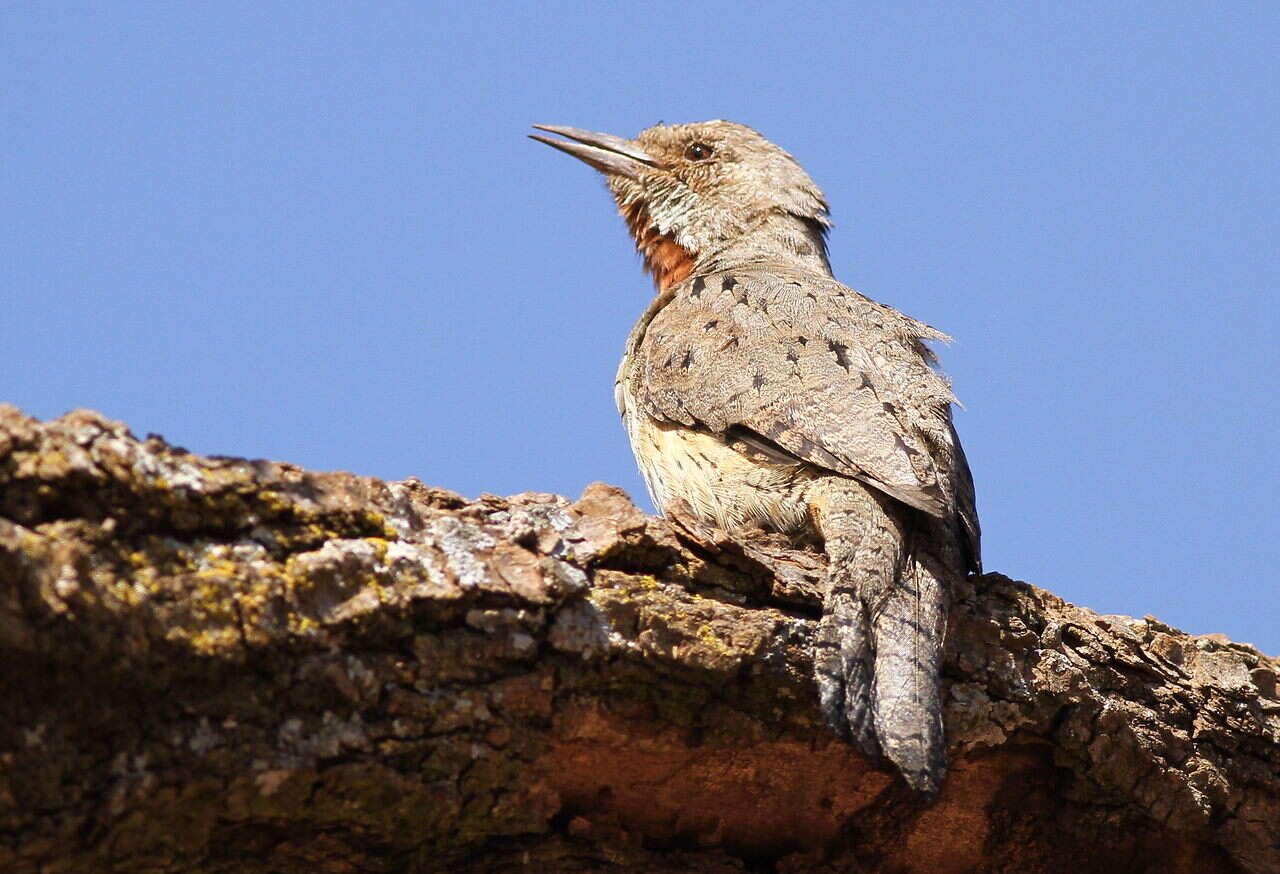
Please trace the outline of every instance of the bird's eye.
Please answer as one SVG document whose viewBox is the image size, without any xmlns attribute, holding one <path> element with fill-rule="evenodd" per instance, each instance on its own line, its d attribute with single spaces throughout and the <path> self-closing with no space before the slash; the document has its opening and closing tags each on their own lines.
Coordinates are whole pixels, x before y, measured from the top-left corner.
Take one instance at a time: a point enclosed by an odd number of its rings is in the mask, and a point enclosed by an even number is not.
<svg viewBox="0 0 1280 874">
<path fill-rule="evenodd" d="M 691 161 L 703 161 L 710 157 L 715 153 L 712 147 L 702 143 L 693 143 L 687 147 L 684 154 L 685 158 Z"/>
</svg>

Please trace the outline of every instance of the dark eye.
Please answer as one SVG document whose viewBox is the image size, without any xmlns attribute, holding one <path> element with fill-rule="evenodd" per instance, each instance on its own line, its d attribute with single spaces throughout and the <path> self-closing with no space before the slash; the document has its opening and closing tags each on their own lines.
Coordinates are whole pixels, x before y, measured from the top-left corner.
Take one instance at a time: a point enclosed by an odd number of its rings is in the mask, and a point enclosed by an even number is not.
<svg viewBox="0 0 1280 874">
<path fill-rule="evenodd" d="M 701 161 L 711 157 L 715 153 L 712 147 L 702 143 L 693 143 L 687 147 L 684 153 L 685 158 L 691 161 Z"/>
</svg>

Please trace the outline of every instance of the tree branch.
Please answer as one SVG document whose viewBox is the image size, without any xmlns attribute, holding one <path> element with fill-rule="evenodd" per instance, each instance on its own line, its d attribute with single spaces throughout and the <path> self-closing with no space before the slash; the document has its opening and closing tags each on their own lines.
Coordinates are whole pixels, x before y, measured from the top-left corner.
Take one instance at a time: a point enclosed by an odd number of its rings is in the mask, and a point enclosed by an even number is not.
<svg viewBox="0 0 1280 874">
<path fill-rule="evenodd" d="M 925 808 L 897 779 L 835 739 L 818 718 L 808 655 L 824 558 L 769 538 L 740 540 L 677 515 L 672 522 L 645 516 L 618 490 L 595 484 L 576 502 L 537 493 L 470 501 L 412 480 L 393 484 L 343 473 L 312 474 L 286 464 L 195 456 L 85 411 L 43 425 L 0 406 L 0 870 L 17 872 L 126 871 L 890 871 L 1280 871 L 1280 716 L 1275 659 L 1215 637 L 1190 637 L 1157 621 L 1098 615 L 995 573 L 974 579 L 956 594 L 946 657 L 950 774 L 937 802 Z"/>
</svg>

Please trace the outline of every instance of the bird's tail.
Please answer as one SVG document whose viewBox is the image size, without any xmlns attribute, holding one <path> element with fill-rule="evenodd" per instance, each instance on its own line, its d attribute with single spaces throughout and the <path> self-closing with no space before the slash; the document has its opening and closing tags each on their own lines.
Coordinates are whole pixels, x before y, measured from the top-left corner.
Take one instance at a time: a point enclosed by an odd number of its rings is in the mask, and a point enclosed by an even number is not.
<svg viewBox="0 0 1280 874">
<path fill-rule="evenodd" d="M 827 589 L 815 647 L 815 671 L 823 712 L 834 728 L 870 757 L 888 757 L 914 789 L 930 796 L 936 792 L 945 773 L 945 749 L 939 681 L 939 664 L 945 632 L 948 597 L 945 568 L 928 550 L 929 531 L 907 530 L 900 511 L 888 509 L 891 501 L 857 482 L 832 478 L 815 504 L 830 563 Z"/>
</svg>

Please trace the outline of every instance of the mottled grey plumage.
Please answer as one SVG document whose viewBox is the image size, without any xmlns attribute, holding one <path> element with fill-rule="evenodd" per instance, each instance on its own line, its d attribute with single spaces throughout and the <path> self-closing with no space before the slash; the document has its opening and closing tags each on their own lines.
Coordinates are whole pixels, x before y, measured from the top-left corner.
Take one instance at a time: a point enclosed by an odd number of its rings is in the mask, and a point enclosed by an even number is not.
<svg viewBox="0 0 1280 874">
<path fill-rule="evenodd" d="M 952 391 L 923 341 L 947 339 L 942 333 L 837 283 L 831 276 L 825 253 L 826 205 L 820 191 L 789 155 L 747 127 L 724 122 L 649 128 L 633 142 L 571 128 L 543 128 L 577 142 L 541 139 L 602 169 L 660 291 L 630 336 L 618 375 L 617 398 L 640 468 L 659 508 L 681 499 L 705 519 L 726 528 L 750 523 L 792 534 L 815 532 L 823 538 L 831 569 L 815 651 L 815 672 L 824 711 L 833 725 L 871 756 L 888 756 L 917 790 L 935 792 L 946 768 L 937 667 L 945 629 L 948 587 L 957 577 L 979 568 L 979 532 L 970 474 L 951 422 Z"/>
</svg>

